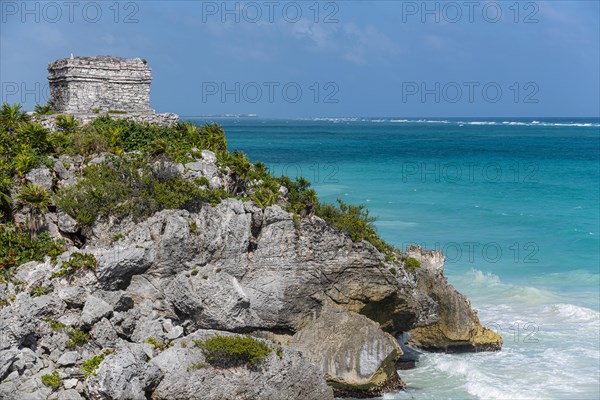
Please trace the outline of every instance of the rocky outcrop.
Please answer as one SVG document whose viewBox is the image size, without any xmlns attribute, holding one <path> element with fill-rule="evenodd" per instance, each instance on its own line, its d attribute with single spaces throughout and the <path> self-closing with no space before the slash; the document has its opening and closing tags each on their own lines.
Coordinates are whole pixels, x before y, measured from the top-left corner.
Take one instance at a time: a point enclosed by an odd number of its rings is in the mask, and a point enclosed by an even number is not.
<svg viewBox="0 0 600 400">
<path fill-rule="evenodd" d="M 402 354 L 402 350 L 394 337 L 382 331 L 378 324 L 361 315 L 334 308 L 326 308 L 320 316 L 294 335 L 289 345 L 300 350 L 304 356 L 322 369 L 328 382 L 335 390 L 337 396 L 364 397 L 374 397 L 390 391 L 401 390 L 405 386 L 396 371 L 396 361 Z"/>
<path fill-rule="evenodd" d="M 415 328 L 410 331 L 410 343 L 424 349 L 431 351 L 459 352 L 474 351 L 500 350 L 502 343 L 502 339 L 497 333 L 482 326 L 478 318 L 476 311 L 472 309 L 469 300 L 463 295 L 456 291 L 454 287 L 447 282 L 447 278 L 443 275 L 444 257 L 440 251 L 426 251 L 416 247 L 407 248 L 407 254 L 421 262 L 422 267 L 417 270 L 416 274 L 419 288 L 434 300 L 438 305 L 439 321 L 427 326 Z"/>
<path fill-rule="evenodd" d="M 420 260 L 422 267 L 413 272 L 404 268 L 402 262 L 390 261 L 367 241 L 356 242 L 314 215 L 297 220 L 278 204 L 262 209 L 252 202 L 229 198 L 214 206 L 204 203 L 191 210 L 164 210 L 137 224 L 130 220 L 103 220 L 86 228 L 58 209 L 45 214 L 46 230 L 67 243 L 67 250 L 54 261 L 32 262 L 19 266 L 14 279 L 0 286 L 0 298 L 6 305 L 0 309 L 0 398 L 47 398 L 53 391 L 41 383 L 41 376 L 57 372 L 62 380 L 56 395 L 66 398 L 115 399 L 333 399 L 333 392 L 326 382 L 340 395 L 370 396 L 403 388 L 403 383 L 395 371 L 395 363 L 402 352 L 393 336 L 410 330 L 413 344 L 432 350 L 496 350 L 502 343 L 496 335 L 481 326 L 467 299 L 452 288 L 443 276 L 443 257 L 438 253 L 412 249 L 407 254 Z M 244 368 L 219 369 L 205 364 L 202 350 L 192 342 L 217 333 L 227 335 L 250 334 L 268 339 L 269 346 L 281 348 L 270 353 L 259 370 Z M 24 179 L 54 189 L 72 185 L 86 164 L 102 162 L 103 155 L 89 158 L 61 156 L 52 168 L 43 168 L 26 175 Z M 230 187 L 234 178 L 217 166 L 215 154 L 204 150 L 202 158 L 186 164 L 170 165 L 188 179 L 205 177 L 213 188 Z M 75 252 L 93 255 L 97 262 L 96 268 L 80 268 L 71 276 L 56 276 Z M 82 364 L 107 350 L 111 350 L 88 378 L 83 375 Z"/>
<path fill-rule="evenodd" d="M 333 399 L 333 391 L 325 383 L 322 372 L 313 364 L 307 360 L 297 351 L 285 346 L 278 346 L 271 342 L 266 342 L 274 349 L 278 347 L 278 351 L 272 351 L 258 369 L 239 368 L 225 369 L 216 369 L 205 363 L 204 354 L 193 343 L 194 339 L 203 340 L 217 333 L 222 335 L 235 336 L 239 335 L 220 332 L 212 330 L 199 330 L 190 335 L 176 340 L 175 345 L 154 357 L 152 362 L 160 367 L 165 375 L 151 397 L 155 400 L 184 399 L 210 400 L 229 399 L 262 399 L 285 400 L 292 399 L 325 400 Z"/>
</svg>

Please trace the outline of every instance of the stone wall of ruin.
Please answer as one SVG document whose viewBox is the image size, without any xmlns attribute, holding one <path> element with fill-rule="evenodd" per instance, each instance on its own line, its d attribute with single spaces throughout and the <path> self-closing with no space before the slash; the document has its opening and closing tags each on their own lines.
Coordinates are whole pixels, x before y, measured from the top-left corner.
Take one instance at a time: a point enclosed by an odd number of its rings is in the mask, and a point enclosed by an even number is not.
<svg viewBox="0 0 600 400">
<path fill-rule="evenodd" d="M 151 72 L 145 61 L 141 59 L 126 59 L 115 57 L 104 57 L 77 57 L 57 60 L 48 65 L 50 93 L 56 111 L 64 113 L 78 113 L 105 112 L 111 110 L 119 110 L 142 113 L 152 113 L 150 106 L 150 94 Z"/>
</svg>

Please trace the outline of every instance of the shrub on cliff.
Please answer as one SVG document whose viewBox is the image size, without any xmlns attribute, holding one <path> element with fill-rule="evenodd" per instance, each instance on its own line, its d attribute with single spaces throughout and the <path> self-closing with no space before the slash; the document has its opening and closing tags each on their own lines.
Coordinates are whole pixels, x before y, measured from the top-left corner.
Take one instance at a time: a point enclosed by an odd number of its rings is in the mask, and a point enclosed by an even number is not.
<svg viewBox="0 0 600 400">
<path fill-rule="evenodd" d="M 41 379 L 42 384 L 51 388 L 56 391 L 61 385 L 62 384 L 58 371 L 53 371 L 52 374 L 48 374 L 42 375 L 40 379 Z"/>
<path fill-rule="evenodd" d="M 47 115 L 51 115 L 54 114 L 53 106 L 53 102 L 50 100 L 44 105 L 36 104 L 34 107 L 34 115 L 39 116 Z"/>
<path fill-rule="evenodd" d="M 12 275 L 15 267 L 24 263 L 31 261 L 43 261 L 46 255 L 56 257 L 64 251 L 62 244 L 52 240 L 48 233 L 43 233 L 36 238 L 32 238 L 30 233 L 14 226 L 10 224 L 0 224 L 0 282 L 4 281 Z"/>
<path fill-rule="evenodd" d="M 214 366 L 224 368 L 235 367 L 244 365 L 251 369 L 257 366 L 270 354 L 273 349 L 263 342 L 253 338 L 249 335 L 243 336 L 227 336 L 215 335 L 203 341 L 198 340 L 194 340 L 195 344 L 202 348 L 207 362 Z"/>
<path fill-rule="evenodd" d="M 414 271 L 421 267 L 421 265 L 420 261 L 412 257 L 408 257 L 406 260 L 405 264 L 405 268 L 409 270 Z"/>
<path fill-rule="evenodd" d="M 17 195 L 17 200 L 20 205 L 27 208 L 28 212 L 28 227 L 32 235 L 36 235 L 38 230 L 43 222 L 42 219 L 44 214 L 48 211 L 48 207 L 51 202 L 51 198 L 49 192 L 44 188 L 32 183 L 26 183 L 21 189 Z"/>
<path fill-rule="evenodd" d="M 57 129 L 61 132 L 65 134 L 72 134 L 76 132 L 79 126 L 79 123 L 77 119 L 75 119 L 73 115 L 61 115 L 56 116 L 55 122 Z"/>
<path fill-rule="evenodd" d="M 277 202 L 295 215 L 295 220 L 316 213 L 334 226 L 346 232 L 354 241 L 367 240 L 393 261 L 393 248 L 378 237 L 372 224 L 374 220 L 363 206 L 353 206 L 340 202 L 338 207 L 321 203 L 307 180 L 300 177 L 294 181 L 287 177 L 274 177 L 261 162 L 252 163 L 243 152 L 227 152 L 227 142 L 222 127 L 213 123 L 199 126 L 186 122 L 171 126 L 158 126 L 127 120 L 115 120 L 107 116 L 100 116 L 86 126 L 80 126 L 72 116 L 57 115 L 56 122 L 59 132 L 50 133 L 40 125 L 29 122 L 29 116 L 21 111 L 20 106 L 4 104 L 0 112 L 0 220 L 10 215 L 12 177 L 15 173 L 21 177 L 31 169 L 47 162 L 49 156 L 65 154 L 87 156 L 107 151 L 117 156 L 107 163 L 86 167 L 83 179 L 74 185 L 61 191 L 56 198 L 57 205 L 84 225 L 88 225 L 100 218 L 112 215 L 119 217 L 130 215 L 135 219 L 145 218 L 162 209 L 188 208 L 200 202 L 209 202 L 214 205 L 226 197 L 237 196 L 244 200 L 251 199 L 263 209 Z M 148 164 L 157 159 L 186 163 L 201 157 L 201 150 L 210 150 L 216 154 L 218 165 L 232 176 L 233 186 L 225 189 L 211 190 L 204 184 L 187 181 L 179 176 L 161 177 Z M 121 157 L 124 153 L 141 152 L 136 162 L 132 156 Z M 285 203 L 280 193 L 280 185 L 288 189 Z"/>
<path fill-rule="evenodd" d="M 368 211 L 365 205 L 356 206 L 347 204 L 338 198 L 338 208 L 331 204 L 326 204 L 318 205 L 317 210 L 317 215 L 335 227 L 349 234 L 353 241 L 358 241 L 365 240 L 369 242 L 380 251 L 384 253 L 389 261 L 395 260 L 393 252 L 394 248 L 380 238 L 377 234 L 373 223 L 377 218 L 370 216 Z"/>
<path fill-rule="evenodd" d="M 182 178 L 178 172 L 164 164 L 149 165 L 145 158 L 113 157 L 102 163 L 91 165 L 85 169 L 83 178 L 74 185 L 60 191 L 56 197 L 56 202 L 59 207 L 77 220 L 80 224 L 89 225 L 98 219 L 112 215 L 122 218 L 129 215 L 137 220 L 147 217 L 163 209 L 179 209 L 204 201 L 213 204 L 228 196 L 225 191 L 206 189 L 198 183 Z"/>
<path fill-rule="evenodd" d="M 0 127 L 2 130 L 13 131 L 17 126 L 30 120 L 29 115 L 22 111 L 22 106 L 18 104 L 11 105 L 5 102 L 0 110 Z"/>
<path fill-rule="evenodd" d="M 189 122 L 181 123 L 174 126 L 159 126 L 126 120 L 115 120 L 107 116 L 102 116 L 95 119 L 91 124 L 88 129 L 103 138 L 109 145 L 109 151 L 118 154 L 122 152 L 139 151 L 155 154 L 158 147 L 173 160 L 180 162 L 193 160 L 193 156 L 200 157 L 199 150 L 205 149 L 218 153 L 227 151 L 227 145 L 224 133 L 221 127 L 215 124 L 207 124 L 203 126 L 197 126 Z"/>
</svg>

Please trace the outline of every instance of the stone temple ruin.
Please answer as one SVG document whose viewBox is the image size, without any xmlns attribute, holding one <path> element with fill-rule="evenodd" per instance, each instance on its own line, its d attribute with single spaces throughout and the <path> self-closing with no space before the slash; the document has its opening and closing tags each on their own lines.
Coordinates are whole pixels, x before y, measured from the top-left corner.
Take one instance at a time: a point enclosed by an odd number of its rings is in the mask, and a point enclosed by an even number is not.
<svg viewBox="0 0 600 400">
<path fill-rule="evenodd" d="M 116 119 L 132 119 L 138 121 L 159 124 L 170 124 L 178 122 L 178 116 L 170 113 L 164 114 L 157 114 L 150 107 L 150 85 L 152 78 L 150 69 L 145 60 L 139 58 L 129 59 L 109 56 L 77 57 L 60 59 L 48 64 L 48 77 L 52 107 L 57 113 L 74 115 L 77 119 L 84 123 L 88 122 L 100 115 L 107 114 Z"/>
<path fill-rule="evenodd" d="M 77 57 L 70 59 L 60 59 L 50 63 L 48 67 L 50 92 L 56 111 L 64 113 L 88 113 L 93 110 L 104 112 L 111 110 L 150 113 L 154 112 L 150 108 L 150 91 L 151 73 L 146 61 L 138 58 L 134 59 L 125 59 L 114 57 Z"/>
</svg>

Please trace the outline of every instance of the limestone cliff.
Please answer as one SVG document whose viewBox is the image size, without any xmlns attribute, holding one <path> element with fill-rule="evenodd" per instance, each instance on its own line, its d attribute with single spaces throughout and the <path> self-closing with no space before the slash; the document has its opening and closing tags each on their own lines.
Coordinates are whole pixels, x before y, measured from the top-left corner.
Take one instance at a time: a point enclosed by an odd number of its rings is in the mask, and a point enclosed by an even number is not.
<svg viewBox="0 0 600 400">
<path fill-rule="evenodd" d="M 365 397 L 404 387 L 393 365 L 402 353 L 393 335 L 410 331 L 413 343 L 426 349 L 449 350 L 471 348 L 476 350 L 499 349 L 502 340 L 481 326 L 467 300 L 447 283 L 442 272 L 443 257 L 439 254 L 410 248 L 408 254 L 421 260 L 422 267 L 412 272 L 400 261 L 395 261 L 366 241 L 357 241 L 311 213 L 299 219 L 282 207 L 287 202 L 283 189 L 281 198 L 272 206 L 260 207 L 254 202 L 230 198 L 213 205 L 204 202 L 186 210 L 163 210 L 143 220 L 105 218 L 84 227 L 62 210 L 54 209 L 45 214 L 44 229 L 67 242 L 67 249 L 54 260 L 21 264 L 12 280 L 0 285 L 0 333 L 0 397 L 18 399 L 47 398 L 54 390 L 41 379 L 55 372 L 61 379 L 57 394 L 65 398 L 113 399 L 332 399 L 335 393 Z M 250 332 L 273 349 L 258 370 L 245 368 L 221 369 L 205 363 L 204 354 L 193 340 L 217 334 L 239 336 Z M 75 184 L 84 165 L 106 162 L 104 156 L 75 159 L 61 157 L 52 167 L 30 171 L 24 178 L 51 191 Z M 190 179 L 204 178 L 212 188 L 233 187 L 239 177 L 218 166 L 216 156 L 204 150 L 200 159 L 184 164 L 172 163 L 173 170 Z M 91 374 L 82 373 L 94 357 L 101 357 Z M 73 258 L 93 261 L 73 269 Z M 13 218 L 24 223 L 28 216 L 17 212 Z M 398 260 L 407 258 L 397 250 Z"/>
<path fill-rule="evenodd" d="M 410 330 L 410 342 L 417 346 L 430 351 L 444 351 L 451 352 L 500 350 L 502 343 L 502 338 L 495 332 L 481 326 L 476 311 L 472 309 L 469 300 L 463 295 L 456 291 L 452 285 L 448 284 L 447 279 L 443 274 L 444 260 L 443 254 L 438 251 L 426 251 L 417 247 L 407 248 L 408 255 L 420 261 L 422 266 L 416 273 L 419 289 L 426 293 L 438 304 L 438 313 L 439 319 L 436 323 L 423 327 L 417 327 Z"/>
</svg>

